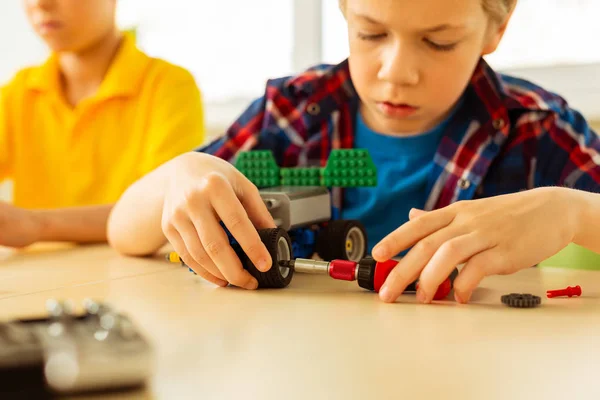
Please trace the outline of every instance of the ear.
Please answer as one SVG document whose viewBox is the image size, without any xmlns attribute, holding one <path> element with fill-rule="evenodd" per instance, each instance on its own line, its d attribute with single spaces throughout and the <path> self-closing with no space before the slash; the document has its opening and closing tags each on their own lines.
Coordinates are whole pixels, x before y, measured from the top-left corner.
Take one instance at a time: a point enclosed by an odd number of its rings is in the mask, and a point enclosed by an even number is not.
<svg viewBox="0 0 600 400">
<path fill-rule="evenodd" d="M 482 51 L 482 55 L 485 55 L 493 53 L 496 50 L 500 43 L 515 9 L 514 6 L 501 24 L 491 21 L 488 26 L 488 31 L 486 35 L 486 42 L 483 47 Z"/>
</svg>

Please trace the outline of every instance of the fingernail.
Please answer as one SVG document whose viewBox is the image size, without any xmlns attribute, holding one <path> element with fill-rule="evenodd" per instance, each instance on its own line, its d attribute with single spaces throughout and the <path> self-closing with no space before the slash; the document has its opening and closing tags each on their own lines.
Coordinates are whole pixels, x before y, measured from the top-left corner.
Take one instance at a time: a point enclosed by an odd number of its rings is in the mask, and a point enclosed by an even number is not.
<svg viewBox="0 0 600 400">
<path fill-rule="evenodd" d="M 462 300 L 458 292 L 455 291 L 454 294 L 454 298 L 456 302 L 461 303 L 462 303 Z"/>
<path fill-rule="evenodd" d="M 385 286 L 379 291 L 380 299 L 386 302 L 391 302 L 395 299 L 392 298 L 392 294 L 390 290 L 387 286 Z"/>
<path fill-rule="evenodd" d="M 271 262 L 270 262 L 266 259 L 261 259 L 258 264 L 258 269 L 264 272 L 268 271 L 271 267 Z"/>
<path fill-rule="evenodd" d="M 418 302 L 423 303 L 425 303 L 427 298 L 426 299 L 426 295 L 424 291 L 418 288 L 416 296 Z"/>
<path fill-rule="evenodd" d="M 470 295 L 460 294 L 459 292 L 455 291 L 454 293 L 454 297 L 456 301 L 462 304 L 465 304 L 469 302 L 471 296 Z"/>
<path fill-rule="evenodd" d="M 377 258 L 382 259 L 385 257 L 386 257 L 387 251 L 386 247 L 382 245 L 377 245 L 373 250 L 373 256 Z"/>
<path fill-rule="evenodd" d="M 252 279 L 245 287 L 245 289 L 250 290 L 254 290 L 258 288 L 258 282 L 254 279 Z"/>
</svg>

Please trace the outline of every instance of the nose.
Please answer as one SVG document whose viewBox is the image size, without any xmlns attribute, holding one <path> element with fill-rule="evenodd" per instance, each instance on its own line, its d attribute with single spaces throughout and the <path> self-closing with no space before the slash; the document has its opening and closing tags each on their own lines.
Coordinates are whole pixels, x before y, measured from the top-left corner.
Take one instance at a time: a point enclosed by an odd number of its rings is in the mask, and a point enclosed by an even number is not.
<svg viewBox="0 0 600 400">
<path fill-rule="evenodd" d="M 44 10 L 50 10 L 55 7 L 56 3 L 56 0 L 25 0 L 25 3 L 27 7 L 32 8 L 36 8 Z"/>
<path fill-rule="evenodd" d="M 414 86 L 418 84 L 420 80 L 420 74 L 418 66 L 418 60 L 417 49 L 413 49 L 410 44 L 398 40 L 383 51 L 382 56 L 381 67 L 378 74 L 380 80 L 402 86 Z"/>
</svg>

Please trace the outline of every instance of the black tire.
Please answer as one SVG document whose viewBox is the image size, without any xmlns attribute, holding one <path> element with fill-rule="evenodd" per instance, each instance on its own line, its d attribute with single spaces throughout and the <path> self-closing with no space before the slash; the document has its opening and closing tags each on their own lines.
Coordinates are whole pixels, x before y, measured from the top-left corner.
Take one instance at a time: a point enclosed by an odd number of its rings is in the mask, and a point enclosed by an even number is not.
<svg viewBox="0 0 600 400">
<path fill-rule="evenodd" d="M 317 253 L 323 259 L 329 261 L 337 259 L 348 260 L 358 262 L 366 256 L 367 252 L 367 236 L 365 228 L 359 221 L 353 220 L 336 220 L 330 222 L 320 233 L 317 240 Z M 351 249 L 347 248 L 350 243 Z"/>
<path fill-rule="evenodd" d="M 273 261 L 271 268 L 266 272 L 262 272 L 257 269 L 247 256 L 241 258 L 245 269 L 257 280 L 260 288 L 283 288 L 289 285 L 292 279 L 294 272 L 294 268 L 285 268 L 279 267 L 279 261 L 284 260 L 292 260 L 293 256 L 291 240 L 288 234 L 285 230 L 278 228 L 266 229 L 259 230 L 260 238 L 267 248 Z"/>
</svg>

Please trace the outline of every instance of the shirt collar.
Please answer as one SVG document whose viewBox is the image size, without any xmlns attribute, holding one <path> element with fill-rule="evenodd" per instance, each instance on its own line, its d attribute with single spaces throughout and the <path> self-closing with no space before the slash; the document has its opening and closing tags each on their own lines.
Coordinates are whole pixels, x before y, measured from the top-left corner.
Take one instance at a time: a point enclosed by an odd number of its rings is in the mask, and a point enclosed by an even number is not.
<svg viewBox="0 0 600 400">
<path fill-rule="evenodd" d="M 133 96 L 139 92 L 144 74 L 143 73 L 149 64 L 150 58 L 138 49 L 136 45 L 134 36 L 129 33 L 125 33 L 116 54 L 98 91 L 96 97 L 101 99 L 125 96 Z M 46 62 L 32 72 L 29 76 L 26 84 L 28 89 L 44 92 L 51 92 L 60 93 L 59 68 L 57 54 L 52 54 Z"/>
</svg>

